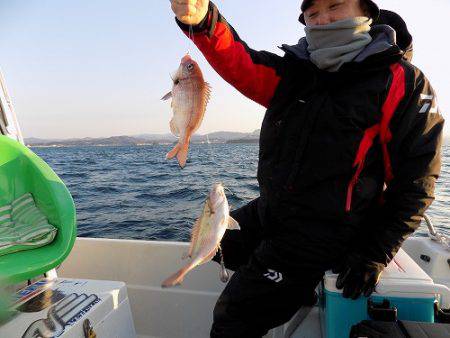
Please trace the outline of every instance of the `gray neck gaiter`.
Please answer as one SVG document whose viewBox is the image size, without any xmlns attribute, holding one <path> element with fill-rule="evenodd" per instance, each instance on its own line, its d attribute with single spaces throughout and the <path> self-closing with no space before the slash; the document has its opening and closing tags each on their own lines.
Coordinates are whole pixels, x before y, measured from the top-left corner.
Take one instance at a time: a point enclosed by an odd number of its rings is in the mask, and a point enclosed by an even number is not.
<svg viewBox="0 0 450 338">
<path fill-rule="evenodd" d="M 306 35 L 306 39 L 308 43 L 308 50 L 310 54 L 310 60 L 320 69 L 332 72 L 337 72 L 343 64 L 351 61 L 373 40 L 369 33 L 372 20 L 366 17 L 355 17 L 353 18 L 338 21 L 325 25 L 319 25 L 307 26 L 305 29 Z"/>
</svg>

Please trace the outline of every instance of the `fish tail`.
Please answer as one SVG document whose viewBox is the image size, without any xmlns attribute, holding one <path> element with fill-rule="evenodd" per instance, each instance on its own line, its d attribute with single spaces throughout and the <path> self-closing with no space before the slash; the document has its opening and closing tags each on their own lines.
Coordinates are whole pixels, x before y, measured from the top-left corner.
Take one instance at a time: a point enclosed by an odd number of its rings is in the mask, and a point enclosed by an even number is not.
<svg viewBox="0 0 450 338">
<path fill-rule="evenodd" d="M 178 162 L 181 168 L 184 168 L 185 164 L 186 165 L 189 147 L 189 141 L 181 145 L 180 146 L 177 155 Z"/>
<path fill-rule="evenodd" d="M 180 144 L 178 143 L 171 151 L 166 154 L 166 159 L 168 160 L 174 158 L 177 154 L 180 148 Z"/>
<path fill-rule="evenodd" d="M 162 282 L 161 287 L 164 288 L 172 287 L 178 285 L 179 285 L 183 282 L 184 278 L 184 277 L 188 271 L 186 268 L 182 268 L 174 274 L 166 279 L 166 280 Z"/>
</svg>

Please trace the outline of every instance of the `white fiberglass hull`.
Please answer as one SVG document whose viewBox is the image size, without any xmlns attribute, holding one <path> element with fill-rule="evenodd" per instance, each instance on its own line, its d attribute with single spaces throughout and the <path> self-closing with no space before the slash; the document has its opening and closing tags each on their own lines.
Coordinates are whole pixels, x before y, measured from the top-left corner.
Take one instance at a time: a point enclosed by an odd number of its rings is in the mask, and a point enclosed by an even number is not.
<svg viewBox="0 0 450 338">
<path fill-rule="evenodd" d="M 182 254 L 189 248 L 187 243 L 128 240 L 94 239 L 78 238 L 74 248 L 70 255 L 58 270 L 58 277 L 69 278 L 120 281 L 126 282 L 135 327 L 138 337 L 189 338 L 194 337 L 198 338 L 209 337 L 209 332 L 212 322 L 212 314 L 215 302 L 225 285 L 219 279 L 219 266 L 215 263 L 210 263 L 200 266 L 187 275 L 182 286 L 163 290 L 160 285 L 163 280 L 183 265 Z M 429 276 L 442 284 L 450 286 L 450 275 L 446 261 L 450 256 L 449 252 L 428 238 L 409 238 L 403 248 Z M 274 338 L 288 337 L 295 338 L 322 338 L 319 320 L 319 312 L 317 308 L 304 308 L 289 323 L 271 331 L 267 337 Z M 420 258 L 425 254 L 431 258 L 431 264 Z"/>
</svg>

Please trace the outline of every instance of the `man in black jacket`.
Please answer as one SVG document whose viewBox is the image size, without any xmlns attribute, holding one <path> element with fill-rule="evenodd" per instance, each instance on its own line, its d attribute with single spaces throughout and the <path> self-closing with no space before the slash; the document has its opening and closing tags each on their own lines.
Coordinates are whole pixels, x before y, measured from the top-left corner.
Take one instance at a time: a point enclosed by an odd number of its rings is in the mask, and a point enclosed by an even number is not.
<svg viewBox="0 0 450 338">
<path fill-rule="evenodd" d="M 344 296 L 354 298 L 372 293 L 383 269 L 393 257 L 405 239 L 416 230 L 425 211 L 432 202 L 434 186 L 440 170 L 443 120 L 436 105 L 435 94 L 424 74 L 409 62 L 412 40 L 403 21 L 391 11 L 380 12 L 375 3 L 369 0 L 304 0 L 300 20 L 305 26 L 306 37 L 293 46 L 283 45 L 284 56 L 250 49 L 219 12 L 216 6 L 207 0 L 172 0 L 172 7 L 179 25 L 188 36 L 194 31 L 194 42 L 219 74 L 246 96 L 267 108 L 261 130 L 258 175 L 260 197 L 231 214 L 240 223 L 241 231 L 227 231 L 222 243 L 225 266 L 236 271 L 216 304 L 211 337 L 261 337 L 269 329 L 288 321 L 299 307 L 314 302 L 314 290 L 326 270 L 333 269 L 339 273 L 337 287 L 343 289 Z"/>
</svg>

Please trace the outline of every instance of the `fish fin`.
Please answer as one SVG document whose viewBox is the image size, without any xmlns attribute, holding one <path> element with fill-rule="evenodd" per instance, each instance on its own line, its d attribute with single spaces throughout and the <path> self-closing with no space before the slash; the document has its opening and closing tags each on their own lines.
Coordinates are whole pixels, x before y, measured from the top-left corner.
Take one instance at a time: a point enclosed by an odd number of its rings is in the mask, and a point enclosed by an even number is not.
<svg viewBox="0 0 450 338">
<path fill-rule="evenodd" d="M 209 262 L 216 254 L 219 248 L 219 246 L 218 246 L 214 249 L 204 258 L 202 260 L 199 264 L 199 265 L 202 264 Z"/>
<path fill-rule="evenodd" d="M 180 145 L 179 149 L 176 155 L 177 157 L 178 162 L 181 168 L 184 168 L 186 164 L 187 160 L 188 153 L 189 147 L 189 141 L 188 141 L 181 145 Z"/>
<path fill-rule="evenodd" d="M 162 282 L 161 287 L 163 288 L 172 287 L 178 285 L 180 285 L 183 281 L 185 276 L 189 270 L 187 268 L 190 266 L 186 266 L 179 270 L 175 273 Z"/>
<path fill-rule="evenodd" d="M 191 234 L 191 240 L 189 249 L 187 253 L 185 253 L 185 257 L 182 258 L 184 259 L 189 258 L 192 256 L 194 248 L 195 248 L 198 240 L 198 237 L 200 229 L 201 222 L 200 221 L 200 217 L 195 223 L 192 229 Z"/>
<path fill-rule="evenodd" d="M 179 135 L 179 130 L 177 126 L 174 121 L 174 119 L 171 119 L 170 122 L 170 129 L 173 135 L 178 137 Z"/>
<path fill-rule="evenodd" d="M 182 283 L 186 274 L 197 266 L 199 265 L 198 260 L 194 260 L 182 268 L 162 282 L 161 287 L 165 288 L 174 286 L 179 285 Z"/>
<path fill-rule="evenodd" d="M 171 159 L 176 156 L 180 148 L 180 146 L 177 142 L 177 146 L 176 144 L 175 146 L 171 151 L 166 154 L 166 158 L 167 160 Z"/>
<path fill-rule="evenodd" d="M 193 246 L 191 255 L 194 256 L 197 254 L 203 243 L 204 232 L 202 232 L 202 229 L 206 226 L 207 226 L 211 213 L 210 212 L 209 205 L 205 202 L 202 212 L 195 225 L 195 233 L 193 228 L 192 235 L 195 235 L 195 238 L 192 238 Z"/>
<path fill-rule="evenodd" d="M 227 229 L 232 230 L 241 230 L 241 229 L 238 222 L 233 218 L 230 216 L 229 215 L 228 221 L 228 225 Z"/>
<path fill-rule="evenodd" d="M 205 106 L 207 105 L 210 99 L 211 95 L 211 90 L 212 88 L 208 82 L 205 82 L 205 95 L 204 93 Z"/>
<path fill-rule="evenodd" d="M 176 84 L 180 81 L 179 80 L 178 70 L 176 71 L 172 74 L 169 73 L 169 75 L 173 83 Z"/>
<path fill-rule="evenodd" d="M 172 98 L 172 91 L 169 92 L 161 98 L 161 100 L 165 101 L 171 98 Z"/>
</svg>

